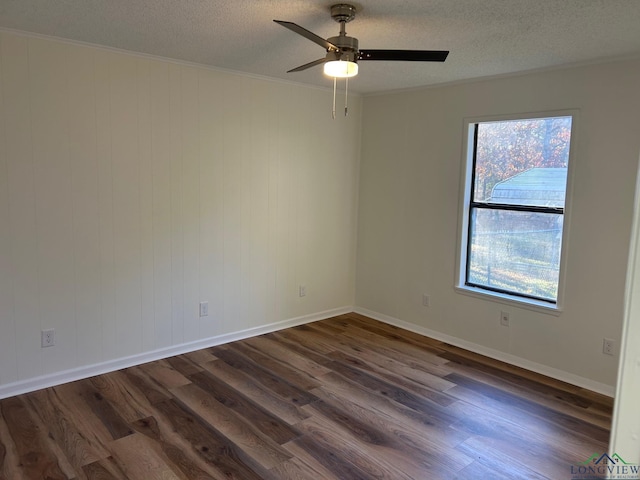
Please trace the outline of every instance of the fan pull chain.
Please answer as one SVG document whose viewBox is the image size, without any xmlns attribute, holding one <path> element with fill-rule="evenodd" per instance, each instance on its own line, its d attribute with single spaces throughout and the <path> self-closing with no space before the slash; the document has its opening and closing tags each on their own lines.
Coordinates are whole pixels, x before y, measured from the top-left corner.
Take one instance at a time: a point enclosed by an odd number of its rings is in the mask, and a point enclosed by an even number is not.
<svg viewBox="0 0 640 480">
<path fill-rule="evenodd" d="M 345 79 L 345 102 L 344 113 L 345 117 L 348 116 L 348 89 L 349 79 L 347 76 Z"/>
<path fill-rule="evenodd" d="M 332 119 L 334 119 L 335 121 L 336 115 L 336 93 L 337 81 L 337 77 L 334 77 L 333 86 L 333 98 L 332 115 Z"/>
<path fill-rule="evenodd" d="M 333 94 L 332 115 L 332 119 L 336 119 L 336 103 L 337 81 L 337 77 L 333 77 Z M 345 94 L 344 113 L 345 117 L 348 116 L 348 88 L 349 82 L 348 77 L 345 80 Z"/>
</svg>

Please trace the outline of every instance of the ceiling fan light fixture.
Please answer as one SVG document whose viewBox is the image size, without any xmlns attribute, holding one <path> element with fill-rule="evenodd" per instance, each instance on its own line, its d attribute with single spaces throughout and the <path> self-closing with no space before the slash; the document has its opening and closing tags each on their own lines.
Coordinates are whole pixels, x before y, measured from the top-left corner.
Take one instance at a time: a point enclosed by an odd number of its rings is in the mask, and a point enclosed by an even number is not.
<svg viewBox="0 0 640 480">
<path fill-rule="evenodd" d="M 358 74 L 358 67 L 357 63 L 351 61 L 336 60 L 332 61 L 324 62 L 324 74 L 331 77 L 338 78 L 347 78 L 355 76 Z"/>
</svg>

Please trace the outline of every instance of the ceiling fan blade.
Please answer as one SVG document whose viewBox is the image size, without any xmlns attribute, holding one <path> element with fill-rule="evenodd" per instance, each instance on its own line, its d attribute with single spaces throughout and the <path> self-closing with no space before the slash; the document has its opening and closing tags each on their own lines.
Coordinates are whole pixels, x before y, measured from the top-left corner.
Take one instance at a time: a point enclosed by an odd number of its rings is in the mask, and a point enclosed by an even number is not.
<svg viewBox="0 0 640 480">
<path fill-rule="evenodd" d="M 449 51 L 430 50 L 359 50 L 359 60 L 374 60 L 397 61 L 419 61 L 444 62 L 449 54 Z"/>
<path fill-rule="evenodd" d="M 319 36 L 308 30 L 294 23 L 286 21 L 276 20 L 272 20 L 276 23 L 302 36 L 323 47 L 328 51 L 337 51 L 338 47 Z"/>
<path fill-rule="evenodd" d="M 287 71 L 287 73 L 302 71 L 315 66 L 318 65 L 325 63 L 327 60 L 326 58 L 323 58 L 316 60 Z"/>
</svg>

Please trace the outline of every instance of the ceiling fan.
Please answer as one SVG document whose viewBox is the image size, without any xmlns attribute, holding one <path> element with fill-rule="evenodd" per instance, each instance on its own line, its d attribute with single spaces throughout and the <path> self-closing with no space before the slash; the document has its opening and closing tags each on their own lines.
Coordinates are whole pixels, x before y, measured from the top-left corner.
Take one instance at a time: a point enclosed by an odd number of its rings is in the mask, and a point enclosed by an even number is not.
<svg viewBox="0 0 640 480">
<path fill-rule="evenodd" d="M 449 51 L 431 50 L 360 50 L 358 46 L 358 39 L 346 35 L 345 25 L 355 18 L 356 8 L 349 4 L 337 4 L 330 7 L 330 14 L 333 19 L 340 24 L 340 32 L 338 36 L 331 37 L 326 40 L 310 31 L 292 22 L 277 20 L 273 21 L 327 49 L 325 57 L 305 64 L 288 71 L 287 73 L 302 71 L 320 64 L 324 64 L 324 73 L 334 78 L 348 78 L 356 75 L 358 71 L 357 61 L 412 61 L 445 62 Z"/>
</svg>

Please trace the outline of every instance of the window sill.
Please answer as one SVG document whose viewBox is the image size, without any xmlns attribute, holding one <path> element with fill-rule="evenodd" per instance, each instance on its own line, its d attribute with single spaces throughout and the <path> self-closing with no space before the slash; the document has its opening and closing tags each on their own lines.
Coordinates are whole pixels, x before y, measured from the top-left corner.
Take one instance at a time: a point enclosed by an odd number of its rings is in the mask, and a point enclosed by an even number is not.
<svg viewBox="0 0 640 480">
<path fill-rule="evenodd" d="M 539 301 L 507 295 L 476 288 L 464 286 L 454 286 L 454 290 L 458 293 L 487 301 L 491 301 L 550 315 L 556 316 L 560 316 L 562 311 L 558 306 Z"/>
</svg>

